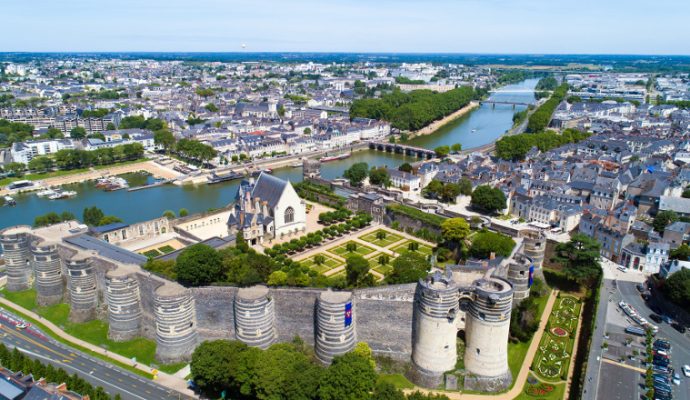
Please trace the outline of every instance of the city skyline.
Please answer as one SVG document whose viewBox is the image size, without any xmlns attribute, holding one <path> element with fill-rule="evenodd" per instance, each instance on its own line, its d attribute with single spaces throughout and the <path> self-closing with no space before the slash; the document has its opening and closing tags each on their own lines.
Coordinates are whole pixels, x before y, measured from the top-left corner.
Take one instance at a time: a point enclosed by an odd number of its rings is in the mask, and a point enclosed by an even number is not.
<svg viewBox="0 0 690 400">
<path fill-rule="evenodd" d="M 167 2 L 153 1 L 143 5 L 127 0 L 114 6 L 78 0 L 65 5 L 39 0 L 29 4 L 16 2 L 4 5 L 6 31 L 21 33 L 0 37 L 0 51 L 55 52 L 155 52 L 305 52 L 424 53 L 535 54 L 624 54 L 679 55 L 690 54 L 690 44 L 682 40 L 683 16 L 690 14 L 690 4 L 672 0 L 661 1 L 652 11 L 642 11 L 643 2 L 610 1 L 603 4 L 588 0 L 577 4 L 560 4 L 556 7 L 544 0 L 509 2 L 501 0 L 481 2 L 471 0 L 456 2 L 437 0 L 420 4 L 409 1 L 381 1 L 371 4 L 361 1 L 333 2 L 326 7 L 321 3 L 311 0 L 287 3 L 269 0 L 259 6 L 245 2 L 205 0 L 192 4 L 177 0 Z"/>
</svg>

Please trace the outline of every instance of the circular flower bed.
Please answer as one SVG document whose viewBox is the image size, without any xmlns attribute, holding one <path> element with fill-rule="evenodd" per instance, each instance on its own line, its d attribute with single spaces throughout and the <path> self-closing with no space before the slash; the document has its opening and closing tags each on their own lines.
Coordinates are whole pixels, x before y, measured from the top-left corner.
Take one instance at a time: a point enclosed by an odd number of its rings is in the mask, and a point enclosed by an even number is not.
<svg viewBox="0 0 690 400">
<path fill-rule="evenodd" d="M 541 383 L 537 385 L 531 385 L 527 387 L 526 391 L 528 395 L 535 396 L 542 396 L 546 395 L 554 390 L 554 386 L 549 384 L 543 383 Z"/>
<path fill-rule="evenodd" d="M 551 329 L 551 333 L 559 337 L 564 337 L 568 335 L 568 333 L 565 329 L 558 327 L 556 327 Z"/>
</svg>

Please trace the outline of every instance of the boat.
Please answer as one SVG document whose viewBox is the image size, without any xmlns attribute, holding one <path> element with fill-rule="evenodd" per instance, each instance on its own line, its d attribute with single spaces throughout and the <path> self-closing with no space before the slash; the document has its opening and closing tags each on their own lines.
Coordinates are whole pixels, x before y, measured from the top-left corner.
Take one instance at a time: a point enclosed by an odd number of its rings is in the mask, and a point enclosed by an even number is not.
<svg viewBox="0 0 690 400">
<path fill-rule="evenodd" d="M 55 191 L 55 193 L 47 197 L 51 200 L 55 200 L 62 199 L 72 197 L 77 195 L 77 191 Z"/>
<path fill-rule="evenodd" d="M 478 130 L 476 129 L 472 129 L 471 132 L 474 133 Z"/>
<path fill-rule="evenodd" d="M 242 178 L 244 176 L 243 175 L 236 172 L 232 172 L 228 174 L 221 175 L 214 173 L 216 172 L 211 172 L 211 173 L 207 178 L 208 185 L 209 184 L 214 184 L 228 181 Z"/>
<path fill-rule="evenodd" d="M 321 162 L 327 162 L 340 160 L 348 158 L 351 156 L 351 153 L 344 153 L 337 156 L 330 156 L 322 157 L 318 160 Z"/>
<path fill-rule="evenodd" d="M 10 183 L 8 186 L 7 184 L 7 189 L 10 190 L 17 190 L 22 189 L 31 188 L 35 186 L 35 182 L 27 180 L 21 180 Z"/>
<path fill-rule="evenodd" d="M 53 189 L 47 188 L 36 192 L 36 195 L 39 197 L 47 197 L 54 194 L 55 192 Z"/>
<path fill-rule="evenodd" d="M 290 164 L 290 167 L 295 168 L 299 168 L 303 166 L 303 163 L 301 162 L 297 162 Z"/>
<path fill-rule="evenodd" d="M 16 200 L 10 196 L 4 196 L 4 199 L 5 205 L 11 206 L 15 206 L 16 204 Z"/>
<path fill-rule="evenodd" d="M 106 191 L 115 191 L 130 187 L 128 183 L 124 178 L 118 177 L 110 177 L 108 178 L 102 178 L 97 181 L 96 187 L 103 189 Z"/>
</svg>

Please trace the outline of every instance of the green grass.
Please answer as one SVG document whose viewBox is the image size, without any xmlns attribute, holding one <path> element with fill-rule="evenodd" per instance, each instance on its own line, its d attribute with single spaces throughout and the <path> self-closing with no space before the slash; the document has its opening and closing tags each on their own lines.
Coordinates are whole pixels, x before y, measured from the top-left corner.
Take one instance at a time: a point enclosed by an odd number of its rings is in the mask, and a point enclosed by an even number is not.
<svg viewBox="0 0 690 400">
<path fill-rule="evenodd" d="M 338 246 L 327 250 L 329 252 L 333 254 L 346 258 L 351 255 L 358 254 L 362 256 L 366 256 L 376 251 L 372 248 L 367 246 L 353 241 L 349 241 Z M 349 243 L 354 243 L 357 247 L 354 252 L 349 252 L 346 248 Z"/>
<path fill-rule="evenodd" d="M 379 256 L 384 253 L 377 253 L 372 256 L 368 259 L 369 261 L 370 268 L 377 272 L 382 273 L 380 274 L 386 275 L 390 273 L 393 269 L 392 263 L 396 258 L 388 254 L 389 260 L 388 264 L 381 265 L 378 260 Z"/>
<path fill-rule="evenodd" d="M 26 174 L 20 177 L 11 177 L 0 179 L 0 187 L 19 180 L 28 180 L 32 181 L 72 175 L 87 172 L 91 170 L 91 168 L 79 168 L 81 169 L 63 170 L 53 171 L 45 173 L 38 173 Z M 94 166 L 93 169 L 98 170 L 119 166 L 140 163 L 148 160 L 144 158 L 140 159 L 105 165 Z"/>
<path fill-rule="evenodd" d="M 320 274 L 324 273 L 340 266 L 344 263 L 324 253 L 320 253 L 300 261 L 300 264 L 309 268 L 313 269 Z M 319 265 L 315 264 L 314 258 L 319 255 L 324 256 L 325 260 L 323 264 Z"/>
<path fill-rule="evenodd" d="M 574 345 L 574 337 L 577 327 L 578 318 L 581 310 L 581 303 L 575 297 L 569 296 L 560 296 L 556 301 L 541 341 L 539 345 L 539 349 L 532 364 L 532 369 L 539 378 L 545 381 L 552 382 L 557 382 L 563 380 L 563 377 L 567 375 L 570 365 L 570 361 Z M 562 328 L 567 332 L 567 336 L 557 336 L 550 331 L 554 328 Z"/>
<path fill-rule="evenodd" d="M 154 258 L 161 255 L 162 253 L 155 249 L 151 249 L 141 253 L 147 257 L 152 258 Z"/>
<path fill-rule="evenodd" d="M 526 354 L 533 339 L 527 342 L 508 342 L 508 360 L 509 368 L 514 378 L 519 374 L 522 364 L 524 361 Z M 538 314 L 541 316 L 540 320 L 549 316 L 544 316 L 544 311 L 551 293 L 550 291 L 542 297 L 534 299 L 538 306 Z M 510 387 L 515 384 L 514 380 Z"/>
<path fill-rule="evenodd" d="M 391 249 L 394 253 L 402 254 L 403 252 L 410 251 L 408 248 L 409 244 L 413 242 L 418 243 L 418 249 L 415 251 L 418 253 L 427 256 L 432 254 L 433 248 L 429 246 L 419 242 L 411 240 L 409 240 Z"/>
<path fill-rule="evenodd" d="M 379 229 L 373 232 L 360 236 L 359 239 L 368 243 L 371 243 L 377 246 L 384 248 L 393 244 L 403 239 L 403 237 L 389 231 L 385 229 Z M 386 237 L 382 239 L 378 239 L 376 235 L 380 232 L 384 232 L 386 235 Z"/>
<path fill-rule="evenodd" d="M 380 374 L 378 378 L 379 382 L 385 382 L 389 383 L 393 385 L 398 389 L 413 389 L 415 385 L 411 383 L 404 375 L 400 374 Z"/>
<path fill-rule="evenodd" d="M 188 364 L 187 362 L 178 362 L 180 363 L 176 363 L 161 365 L 158 369 L 164 373 L 173 374 L 177 372 Z"/>
<path fill-rule="evenodd" d="M 171 246 L 169 245 L 166 245 L 156 249 L 160 252 L 166 254 L 167 254 L 172 252 L 176 250 Z"/>
<path fill-rule="evenodd" d="M 35 289 L 29 289 L 29 290 L 18 292 L 11 292 L 7 290 L 3 290 L 2 293 L 6 299 L 14 303 L 19 305 L 24 308 L 29 310 L 33 310 L 36 306 L 36 293 Z"/>
</svg>

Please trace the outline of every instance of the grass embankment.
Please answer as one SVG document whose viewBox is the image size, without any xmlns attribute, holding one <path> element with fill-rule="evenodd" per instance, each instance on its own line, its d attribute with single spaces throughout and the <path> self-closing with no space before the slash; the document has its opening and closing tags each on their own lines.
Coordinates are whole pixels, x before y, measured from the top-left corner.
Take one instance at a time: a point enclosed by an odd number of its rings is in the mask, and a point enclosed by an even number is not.
<svg viewBox="0 0 690 400">
<path fill-rule="evenodd" d="M 379 382 L 384 382 L 389 383 L 393 385 L 399 389 L 412 389 L 416 386 L 412 383 L 402 374 L 397 374 L 380 374 L 378 378 Z"/>
<path fill-rule="evenodd" d="M 92 170 L 100 170 L 109 168 L 122 166 L 139 163 L 147 161 L 146 157 L 140 159 L 127 161 L 105 165 L 100 165 L 88 168 L 83 168 L 67 170 L 60 170 L 43 173 L 33 173 L 24 175 L 20 177 L 11 177 L 0 179 L 0 186 L 4 186 L 16 181 L 23 180 L 28 180 L 33 181 L 66 176 L 88 172 Z"/>
<path fill-rule="evenodd" d="M 509 390 L 515 385 L 515 379 L 519 373 L 527 352 L 533 339 L 533 338 L 526 342 L 508 342 L 508 365 L 514 379 L 509 389 Z M 541 320 L 550 317 L 543 315 L 546 305 L 551 294 L 551 289 L 544 296 L 534 299 L 538 306 L 537 310 Z"/>
<path fill-rule="evenodd" d="M 135 358 L 138 363 L 150 366 L 155 365 L 155 359 L 156 343 L 150 339 L 138 338 L 122 342 L 113 341 L 108 338 L 108 324 L 100 320 L 94 320 L 83 323 L 74 323 L 69 321 L 70 305 L 62 303 L 45 307 L 38 307 L 36 303 L 36 291 L 32 289 L 27 291 L 17 292 L 9 292 L 4 289 L 1 293 L 6 299 L 26 309 L 34 312 L 59 327 L 68 334 L 74 337 L 130 359 Z M 25 319 L 29 320 L 59 342 L 75 348 L 87 354 L 98 357 L 140 375 L 151 378 L 151 375 L 125 364 L 118 362 L 61 338 L 40 322 L 13 309 L 7 309 L 13 313 L 19 314 Z M 173 373 L 186 365 L 186 363 L 177 363 L 159 366 L 158 369 L 164 372 Z"/>
</svg>

